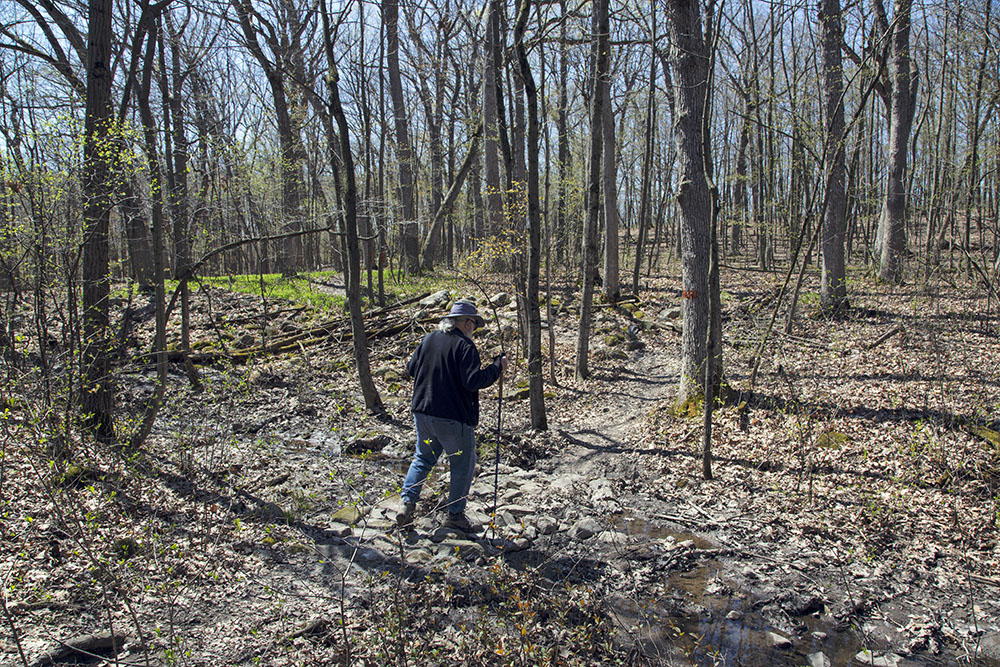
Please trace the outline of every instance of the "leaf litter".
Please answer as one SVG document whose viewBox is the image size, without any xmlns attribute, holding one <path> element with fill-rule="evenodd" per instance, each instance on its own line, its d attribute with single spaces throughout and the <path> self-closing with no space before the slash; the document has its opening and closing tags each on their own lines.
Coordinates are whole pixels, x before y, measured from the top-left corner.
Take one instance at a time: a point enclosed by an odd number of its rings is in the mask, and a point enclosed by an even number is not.
<svg viewBox="0 0 1000 667">
<path fill-rule="evenodd" d="M 531 432 L 526 400 L 505 399 L 500 446 L 501 509 L 492 527 L 506 542 L 432 543 L 432 512 L 425 532 L 410 541 L 392 528 L 395 497 L 412 447 L 405 362 L 420 337 L 442 313 L 412 305 L 380 316 L 369 328 L 397 332 L 370 341 L 375 380 L 388 410 L 381 418 L 366 413 L 357 388 L 349 340 L 336 330 L 289 352 L 228 362 L 225 353 L 334 320 L 296 307 L 266 318 L 255 298 L 206 287 L 194 294 L 194 339 L 223 354 L 201 367 L 204 391 L 192 392 L 179 365 L 171 372 L 167 402 L 144 452 L 126 452 L 62 435 L 69 458 L 52 455 L 60 416 L 27 398 L 38 380 L 26 373 L 11 388 L 24 396 L 5 421 L 2 568 L 5 586 L 4 662 L 41 660 L 62 642 L 97 633 L 125 633 L 118 658 L 139 664 L 375 664 L 420 658 L 430 664 L 592 663 L 596 656 L 636 664 L 799 664 L 820 652 L 835 662 L 994 664 L 1000 656 L 1000 548 L 997 541 L 1000 487 L 1000 347 L 986 303 L 950 286 L 888 288 L 857 279 L 847 317 L 822 320 L 801 309 L 791 334 L 774 334 L 765 348 L 756 387 L 749 388 L 752 356 L 774 305 L 775 284 L 768 274 L 734 270 L 724 284 L 725 375 L 735 397 L 714 413 L 714 480 L 701 479 L 700 418 L 673 413 L 680 343 L 670 311 L 679 296 L 677 276 L 654 280 L 638 308 L 597 308 L 590 379 L 574 380 L 575 304 L 567 286 L 554 293 L 568 310 L 554 321 L 558 386 L 546 385 L 549 432 Z M 479 472 L 471 505 L 492 519 L 496 391 L 485 391 Z M 132 363 L 118 373 L 124 429 L 130 427 L 156 383 L 153 369 Z M 135 323 L 134 358 L 149 348 L 149 319 Z M 427 486 L 425 504 L 443 496 L 448 474 L 440 469 Z M 500 348 L 494 328 L 476 334 L 484 357 Z M 521 359 L 504 392 L 513 394 L 526 373 Z M 506 326 L 517 322 L 514 304 L 499 310 Z M 333 515 L 357 517 L 342 526 Z"/>
</svg>

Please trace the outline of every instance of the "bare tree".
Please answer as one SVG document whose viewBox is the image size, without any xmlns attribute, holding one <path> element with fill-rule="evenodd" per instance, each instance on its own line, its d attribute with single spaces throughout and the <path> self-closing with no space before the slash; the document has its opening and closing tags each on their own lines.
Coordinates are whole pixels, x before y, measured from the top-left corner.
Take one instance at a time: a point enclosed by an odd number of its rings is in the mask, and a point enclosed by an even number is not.
<svg viewBox="0 0 1000 667">
<path fill-rule="evenodd" d="M 485 231 L 486 235 L 494 235 L 499 233 L 503 226 L 503 205 L 499 157 L 499 145 L 501 133 L 499 118 L 499 88 L 498 79 L 501 58 L 500 35 L 500 4 L 498 0 L 490 0 L 487 25 L 485 68 L 483 82 L 484 162 L 484 176 L 486 192 L 487 222 Z"/>
<path fill-rule="evenodd" d="M 912 0 L 895 0 L 893 18 L 891 28 L 885 16 L 882 0 L 875 0 L 880 22 L 891 36 L 891 102 L 889 144 L 889 162 L 882 216 L 879 228 L 879 246 L 880 250 L 879 275 L 881 280 L 895 284 L 901 283 L 903 279 L 903 262 L 906 245 L 906 199 L 905 180 L 908 157 L 908 147 L 914 114 L 919 77 L 910 55 L 910 37 Z"/>
<path fill-rule="evenodd" d="M 269 21 L 250 0 L 230 0 L 239 20 L 246 46 L 263 70 L 269 86 L 278 131 L 282 200 L 282 213 L 287 231 L 292 232 L 301 229 L 303 213 L 302 208 L 303 189 L 302 170 L 306 153 L 301 138 L 302 114 L 290 90 L 290 73 L 297 69 L 295 60 L 302 57 L 293 46 L 296 26 L 288 21 L 297 17 L 297 9 L 291 0 L 282 0 L 280 11 L 275 12 L 281 21 Z M 295 272 L 301 265 L 301 236 L 288 235 L 279 262 L 282 273 Z M 259 32 L 271 54 L 265 53 L 258 38 Z"/>
<path fill-rule="evenodd" d="M 111 102 L 112 78 L 112 0 L 90 0 L 86 65 L 87 78 L 84 150 L 83 217 L 84 230 L 82 315 L 83 321 L 82 375 L 81 406 L 86 424 L 101 438 L 114 438 L 113 412 L 114 387 L 110 370 L 108 325 L 109 321 L 109 228 L 111 209 L 111 155 L 108 149 L 112 141 L 113 113 Z"/>
<path fill-rule="evenodd" d="M 705 154 L 705 110 L 709 81 L 709 51 L 703 35 L 698 0 L 670 0 L 667 4 L 667 17 L 672 40 L 677 154 L 680 168 L 678 198 L 681 216 L 682 272 L 682 314 L 683 320 L 681 374 L 677 400 L 679 405 L 702 396 L 705 373 L 706 346 L 710 314 L 710 296 L 709 281 L 712 203 L 706 171 Z"/>
<path fill-rule="evenodd" d="M 603 89 L 610 84 L 608 80 L 610 56 L 609 0 L 597 0 L 593 3 L 592 26 L 592 48 L 591 53 L 594 69 L 591 99 L 591 132 L 590 143 L 587 211 L 582 242 L 582 291 L 577 343 L 575 373 L 578 378 L 585 379 L 589 376 L 589 341 L 592 318 L 593 296 L 597 263 L 597 232 L 601 201 L 601 185 L 604 105 L 606 97 Z"/>
<path fill-rule="evenodd" d="M 602 125 L 603 137 L 603 193 L 605 238 L 603 295 L 609 301 L 616 301 L 620 294 L 619 245 L 619 224 L 617 182 L 616 147 L 614 117 L 610 92 L 611 88 L 610 83 L 601 89 L 604 96 Z"/>
<path fill-rule="evenodd" d="M 541 245 L 541 222 L 539 192 L 539 138 L 538 95 L 524 42 L 524 33 L 532 5 L 531 0 L 520 0 L 513 38 L 521 77 L 527 99 L 527 193 L 528 215 L 527 220 L 528 242 L 528 253 L 526 287 L 527 360 L 529 379 L 530 418 L 532 428 L 542 430 L 547 428 L 543 390 L 539 288 Z"/>
<path fill-rule="evenodd" d="M 819 6 L 819 24 L 822 49 L 822 94 L 825 108 L 826 132 L 824 159 L 826 190 L 824 201 L 822 243 L 823 254 L 820 299 L 821 309 L 827 312 L 837 312 L 847 306 L 844 248 L 846 227 L 846 200 L 845 131 L 841 45 L 843 41 L 840 0 L 822 0 Z"/>
<path fill-rule="evenodd" d="M 352 326 L 353 345 L 359 380 L 367 410 L 381 413 L 383 405 L 372 378 L 361 304 L 360 283 L 360 247 L 357 222 L 357 188 L 354 164 L 350 143 L 350 130 L 340 97 L 339 88 L 339 77 L 333 49 L 334 36 L 325 0 L 321 0 L 320 5 L 325 53 L 329 67 L 328 81 L 331 114 L 336 120 L 339 133 L 340 155 L 342 162 L 342 170 L 333 165 L 338 178 L 343 178 L 345 231 L 347 250 L 346 282 L 348 307 Z"/>
<path fill-rule="evenodd" d="M 392 100 L 400 196 L 403 251 L 408 271 L 414 273 L 419 272 L 419 238 L 417 224 L 417 195 L 415 175 L 415 162 L 410 141 L 408 118 L 401 80 L 399 62 L 398 11 L 398 0 L 382 0 L 382 19 L 385 32 L 386 62 L 388 71 L 390 95 Z"/>
</svg>

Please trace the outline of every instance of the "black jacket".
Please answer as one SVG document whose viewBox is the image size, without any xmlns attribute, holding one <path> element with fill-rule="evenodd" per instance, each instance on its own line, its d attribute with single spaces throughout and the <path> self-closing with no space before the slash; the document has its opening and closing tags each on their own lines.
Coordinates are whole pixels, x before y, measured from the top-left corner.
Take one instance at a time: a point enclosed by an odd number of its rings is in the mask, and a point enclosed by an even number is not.
<svg viewBox="0 0 1000 667">
<path fill-rule="evenodd" d="M 484 368 L 480 368 L 481 362 L 479 353 L 474 343 L 457 329 L 448 332 L 434 331 L 425 336 L 411 358 L 407 367 L 409 374 L 414 380 L 412 407 L 413 412 L 441 418 L 453 419 L 475 427 L 479 420 L 479 401 L 478 390 L 488 387 L 499 378 L 501 367 L 499 357 Z"/>
</svg>

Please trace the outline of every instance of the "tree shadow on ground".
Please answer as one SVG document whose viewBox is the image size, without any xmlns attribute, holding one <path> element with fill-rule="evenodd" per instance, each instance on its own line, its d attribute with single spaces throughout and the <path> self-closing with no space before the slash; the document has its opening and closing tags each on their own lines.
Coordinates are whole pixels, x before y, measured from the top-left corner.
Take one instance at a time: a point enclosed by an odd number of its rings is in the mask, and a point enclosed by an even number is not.
<svg viewBox="0 0 1000 667">
<path fill-rule="evenodd" d="M 798 400 L 757 391 L 750 392 L 737 391 L 727 400 L 735 404 L 745 403 L 747 409 L 756 409 L 784 414 L 806 414 L 825 419 L 852 418 L 868 421 L 875 424 L 928 422 L 941 424 L 947 427 L 956 427 L 974 423 L 971 417 L 944 410 L 901 406 L 893 408 L 872 408 L 862 403 L 851 405 L 840 405 L 825 401 Z M 995 430 L 1000 426 L 1000 420 L 981 422 L 986 426 Z"/>
</svg>

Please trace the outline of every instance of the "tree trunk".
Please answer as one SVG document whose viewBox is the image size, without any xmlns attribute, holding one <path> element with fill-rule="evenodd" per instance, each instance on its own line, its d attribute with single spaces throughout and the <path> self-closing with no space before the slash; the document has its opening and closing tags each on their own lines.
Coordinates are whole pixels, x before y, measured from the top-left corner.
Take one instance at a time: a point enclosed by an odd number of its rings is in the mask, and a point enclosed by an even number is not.
<svg viewBox="0 0 1000 667">
<path fill-rule="evenodd" d="M 298 109 L 291 108 L 286 87 L 286 77 L 293 78 L 291 62 L 295 59 L 288 44 L 276 43 L 277 37 L 274 26 L 267 25 L 265 35 L 273 56 L 269 58 L 261 48 L 251 16 L 257 16 L 249 0 L 230 0 L 238 15 L 240 25 L 248 48 L 263 70 L 270 89 L 278 134 L 282 200 L 282 216 L 285 230 L 291 232 L 301 229 L 303 189 L 301 170 L 305 159 L 305 151 L 301 138 L 301 114 Z M 289 274 L 301 267 L 301 237 L 290 235 L 284 240 L 278 262 L 281 273 Z"/>
<path fill-rule="evenodd" d="M 455 177 L 444 199 L 438 208 L 421 244 L 421 254 L 423 267 L 429 269 L 432 265 L 434 246 L 434 239 L 437 238 L 445 220 L 450 213 L 456 201 L 464 183 L 474 163 L 479 157 L 478 143 L 481 132 L 481 125 L 475 129 L 466 158 Z"/>
<path fill-rule="evenodd" d="M 408 272 L 412 274 L 419 272 L 419 238 L 417 222 L 417 199 L 413 150 L 410 143 L 406 104 L 403 94 L 399 65 L 398 14 L 398 0 L 382 0 L 382 18 L 385 30 L 386 59 L 389 77 L 390 96 L 392 100 L 396 141 L 396 152 L 398 161 L 403 252 Z"/>
<path fill-rule="evenodd" d="M 329 68 L 327 79 L 330 95 L 330 107 L 338 128 L 342 170 L 335 164 L 331 165 L 336 173 L 341 170 L 344 183 L 344 212 L 347 253 L 346 274 L 346 293 L 352 328 L 352 339 L 359 380 L 367 409 L 372 412 L 383 412 L 383 405 L 372 378 L 360 294 L 360 245 L 357 230 L 357 190 L 353 159 L 350 144 L 350 129 L 340 100 L 338 75 L 333 47 L 333 37 L 325 0 L 321 0 L 320 5 L 323 27 L 324 44 Z M 393 0 L 386 0 L 386 5 Z M 332 141 L 334 137 L 327 137 Z"/>
<path fill-rule="evenodd" d="M 706 347 L 710 313 L 709 265 L 712 203 L 706 172 L 704 149 L 705 109 L 709 70 L 709 53 L 703 37 L 698 0 L 670 0 L 667 4 L 667 17 L 674 46 L 675 118 L 678 163 L 681 172 L 677 199 L 680 206 L 682 257 L 682 367 L 677 403 L 683 405 L 702 396 L 705 373 Z"/>
<path fill-rule="evenodd" d="M 196 388 L 200 387 L 200 380 L 197 372 L 189 357 L 191 352 L 190 331 L 190 301 L 188 271 L 192 261 L 189 237 L 188 175 L 188 143 L 184 127 L 185 109 L 183 102 L 183 88 L 186 76 L 182 71 L 180 52 L 180 36 L 175 31 L 168 12 L 162 16 L 168 30 L 171 43 L 171 82 L 167 80 L 167 69 L 161 59 L 161 93 L 164 100 L 164 116 L 172 127 L 170 150 L 166 158 L 168 191 L 172 222 L 172 232 L 174 244 L 174 263 L 173 276 L 180 278 L 181 322 L 181 348 L 184 352 L 186 369 L 191 385 Z M 163 54 L 163 30 L 160 34 L 161 50 Z"/>
<path fill-rule="evenodd" d="M 742 96 L 743 108 L 743 118 L 741 124 L 737 150 L 735 179 L 733 195 L 735 214 L 738 218 L 730 228 L 730 250 L 733 255 L 738 255 L 742 252 L 743 244 L 743 232 L 749 217 L 749 212 L 747 190 L 747 169 L 749 146 L 753 112 L 750 91 L 745 89 Z"/>
<path fill-rule="evenodd" d="M 123 219 L 133 277 L 142 290 L 152 288 L 155 284 L 152 243 L 150 231 L 147 222 L 143 202 L 136 192 L 137 184 L 134 176 L 128 175 L 122 182 L 123 193 L 118 203 L 119 212 Z"/>
<path fill-rule="evenodd" d="M 593 86 L 591 97 L 591 133 L 587 213 L 582 242 L 582 288 L 580 318 L 576 351 L 576 378 L 585 379 L 589 376 L 589 339 L 591 326 L 595 271 L 597 267 L 597 230 L 600 211 L 604 104 L 606 97 L 603 91 L 604 87 L 609 85 L 608 77 L 609 67 L 609 0 L 596 0 L 593 4 L 592 27 L 592 61 L 594 65 Z"/>
<path fill-rule="evenodd" d="M 486 208 L 487 212 L 485 236 L 493 236 L 499 233 L 503 226 L 503 208 L 499 161 L 499 141 L 500 137 L 497 78 L 499 69 L 499 18 L 500 6 L 498 0 L 490 0 L 487 27 L 487 42 L 483 83 L 484 161 L 484 183 L 486 190 Z"/>
<path fill-rule="evenodd" d="M 572 156 L 569 143 L 568 116 L 568 67 L 569 51 L 567 33 L 567 21 L 560 21 L 559 73 L 559 87 L 557 117 L 557 188 L 556 221 L 552 236 L 555 240 L 556 262 L 561 265 L 564 261 L 564 248 L 570 236 L 567 230 L 568 210 L 568 200 L 567 183 L 571 169 Z M 567 12 L 567 0 L 560 0 L 560 7 L 564 16 Z"/>
<path fill-rule="evenodd" d="M 163 402 L 167 380 L 165 291 L 163 281 L 164 229 L 165 224 L 163 202 L 165 191 L 157 145 L 157 128 L 150 104 L 150 92 L 155 50 L 159 25 L 151 21 L 148 37 L 147 49 L 137 99 L 143 131 L 150 182 L 155 283 L 155 339 L 154 348 L 157 372 L 157 384 L 153 395 L 147 403 L 139 429 L 130 439 L 130 447 L 135 450 L 143 443 L 151 432 Z"/>
<path fill-rule="evenodd" d="M 890 120 L 888 173 L 879 242 L 881 252 L 879 272 L 879 279 L 892 284 L 901 284 L 903 277 L 903 262 L 906 245 L 906 202 L 905 181 L 909 137 L 913 119 L 916 95 L 919 78 L 912 66 L 909 50 L 911 0 L 896 0 L 892 38 L 891 116 Z"/>
<path fill-rule="evenodd" d="M 639 295 L 639 278 L 646 237 L 652 216 L 652 183 L 655 112 L 656 107 L 654 103 L 656 70 L 655 46 L 654 53 L 651 53 L 645 124 L 645 135 L 640 190 L 639 218 L 632 279 L 632 294 Z M 656 12 L 652 17 L 652 29 L 654 35 L 656 30 Z"/>
<path fill-rule="evenodd" d="M 110 371 L 108 326 L 109 322 L 109 228 L 111 208 L 111 162 L 114 158 L 109 152 L 113 127 L 111 99 L 112 74 L 111 61 L 113 3 L 109 0 L 90 0 L 87 57 L 87 89 L 85 115 L 83 206 L 83 252 L 82 297 L 83 323 L 81 408 L 84 422 L 99 438 L 111 440 L 114 436 L 113 411 L 114 386 Z"/>
<path fill-rule="evenodd" d="M 524 45 L 524 32 L 532 4 L 530 0 L 521 0 L 513 37 L 516 50 L 521 78 L 527 98 L 528 129 L 527 148 L 528 261 L 526 283 L 527 362 L 529 378 L 529 394 L 531 427 L 537 430 L 547 430 L 542 370 L 541 327 L 539 296 L 541 242 L 540 228 L 541 224 L 538 175 L 539 169 L 539 140 L 538 95 Z"/>
<path fill-rule="evenodd" d="M 605 97 L 603 105 L 603 182 L 605 233 L 604 275 L 603 292 L 605 299 L 611 302 L 616 301 L 620 294 L 619 249 L 619 223 L 617 189 L 616 145 L 613 111 L 611 106 L 610 83 L 602 87 L 602 92 Z"/>
<path fill-rule="evenodd" d="M 845 131 L 841 45 L 843 41 L 840 0 L 822 0 L 819 9 L 819 23 L 822 52 L 823 101 L 825 107 L 827 128 L 824 146 L 824 159 L 826 189 L 822 226 L 822 268 L 820 298 L 820 308 L 827 313 L 838 312 L 847 306 L 844 248 L 846 226 Z"/>
</svg>

